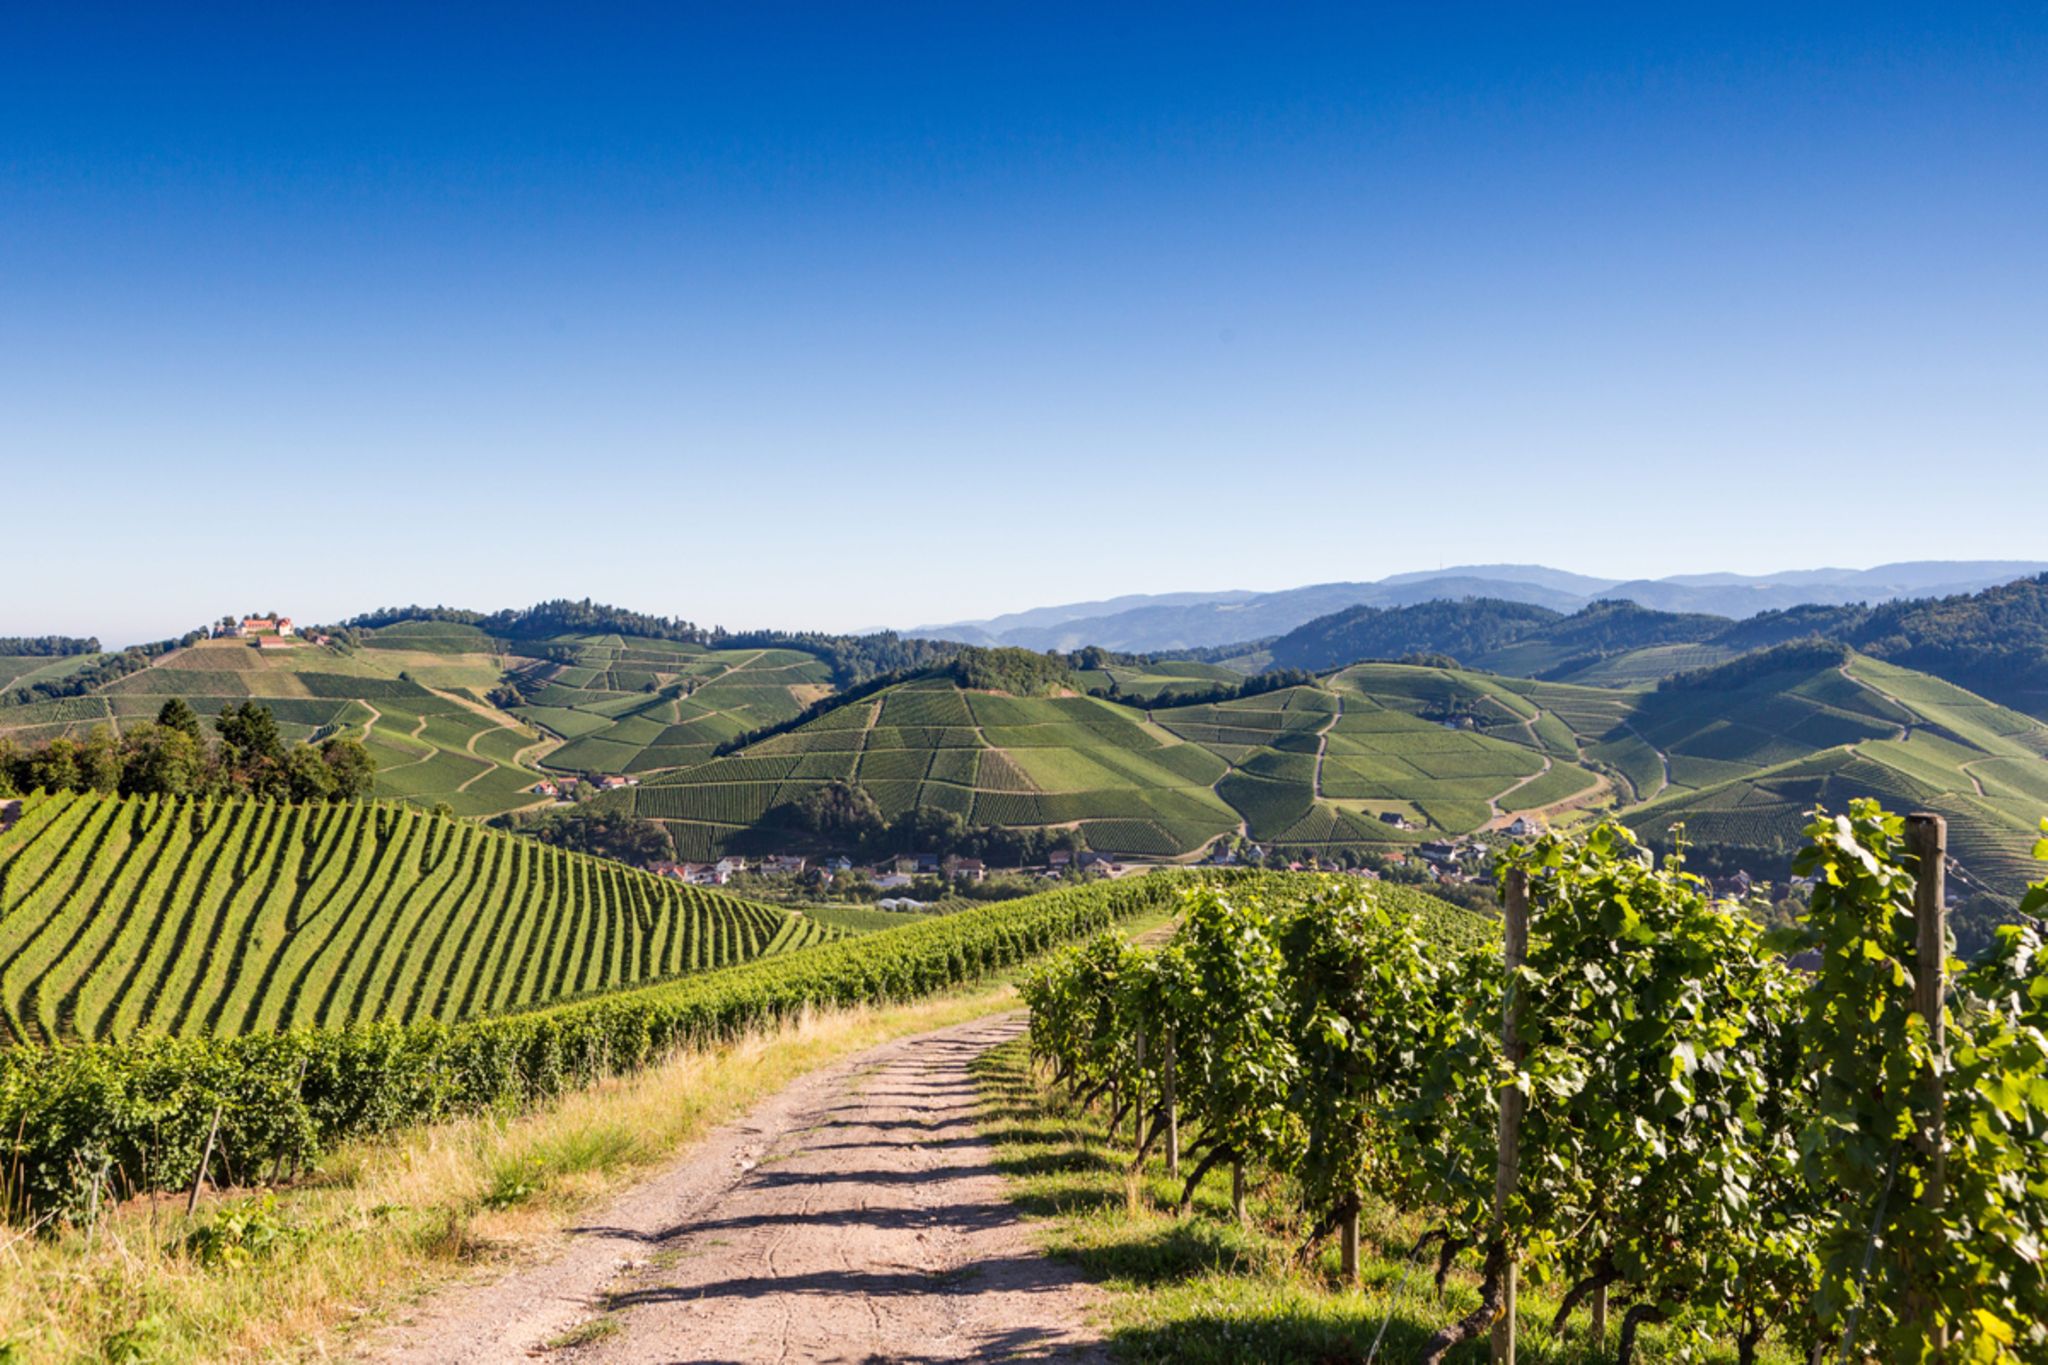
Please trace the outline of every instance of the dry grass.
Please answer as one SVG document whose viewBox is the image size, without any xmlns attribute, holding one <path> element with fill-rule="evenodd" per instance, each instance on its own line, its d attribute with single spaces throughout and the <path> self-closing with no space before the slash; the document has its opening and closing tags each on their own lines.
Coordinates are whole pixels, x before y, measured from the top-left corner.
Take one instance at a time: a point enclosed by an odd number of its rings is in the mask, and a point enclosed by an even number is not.
<svg viewBox="0 0 2048 1365">
<path fill-rule="evenodd" d="M 573 1094 L 535 1112 L 455 1121 L 337 1150 L 308 1181 L 268 1196 L 239 1191 L 202 1202 L 197 1218 L 186 1218 L 182 1200 L 137 1201 L 112 1212 L 90 1240 L 81 1232 L 40 1239 L 0 1227 L 0 1362 L 326 1359 L 347 1353 L 352 1333 L 449 1280 L 545 1253 L 579 1211 L 675 1155 L 676 1148 L 820 1065 L 893 1038 L 963 1021 L 1015 1004 L 1011 987 L 997 984 L 904 1006 L 830 1013 Z"/>
</svg>

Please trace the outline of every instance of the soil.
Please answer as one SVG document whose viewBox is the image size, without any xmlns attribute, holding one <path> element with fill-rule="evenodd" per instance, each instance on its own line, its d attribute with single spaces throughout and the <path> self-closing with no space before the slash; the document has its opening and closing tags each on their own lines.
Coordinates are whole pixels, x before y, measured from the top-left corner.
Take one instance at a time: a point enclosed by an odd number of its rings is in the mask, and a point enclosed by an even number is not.
<svg viewBox="0 0 2048 1365">
<path fill-rule="evenodd" d="M 970 1066 L 982 1052 L 1023 1032 L 1023 1016 L 1011 1013 L 896 1041 L 815 1072 L 695 1145 L 669 1171 L 629 1192 L 573 1231 L 567 1247 L 544 1262 L 429 1300 L 412 1323 L 387 1331 L 366 1358 L 396 1362 L 505 1362 L 538 1353 L 567 1362 L 915 1362 L 969 1360 L 1106 1360 L 1088 1320 L 1095 1292 L 1074 1269 L 1041 1256 L 1006 1195 L 989 1145 L 976 1129 L 981 1105 Z"/>
</svg>

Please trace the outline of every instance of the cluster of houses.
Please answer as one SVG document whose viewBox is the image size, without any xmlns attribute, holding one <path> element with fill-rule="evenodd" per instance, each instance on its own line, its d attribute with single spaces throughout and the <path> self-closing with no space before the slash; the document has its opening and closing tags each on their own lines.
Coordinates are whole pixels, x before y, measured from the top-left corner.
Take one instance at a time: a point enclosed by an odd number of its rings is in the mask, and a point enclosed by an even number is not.
<svg viewBox="0 0 2048 1365">
<path fill-rule="evenodd" d="M 865 871 L 877 889 L 886 892 L 903 891 L 919 879 L 937 878 L 950 882 L 981 883 L 990 873 L 983 859 L 924 853 L 898 855 L 866 868 L 845 857 L 809 858 L 797 855 L 774 855 L 750 859 L 735 855 L 708 862 L 664 862 L 650 865 L 653 873 L 695 885 L 724 886 L 742 874 L 793 876 L 815 870 L 829 877 L 844 872 Z M 1057 881 L 1076 868 L 1098 876 L 1116 877 L 1137 869 L 1132 865 L 1101 853 L 1060 851 L 1050 854 L 1048 865 L 1036 871 L 1036 875 Z M 903 902 L 902 909 L 921 905 L 907 897 L 885 897 L 878 903 L 884 908 L 893 908 L 891 900 Z"/>
<path fill-rule="evenodd" d="M 317 645 L 331 644 L 331 637 L 323 634 L 300 635 L 291 617 L 248 616 L 238 621 L 229 620 L 213 629 L 212 639 L 248 639 L 259 649 L 289 648 L 303 641 Z"/>
<path fill-rule="evenodd" d="M 526 789 L 534 795 L 557 801 L 569 800 L 584 780 L 574 777 L 544 778 Z M 613 791 L 640 785 L 640 778 L 617 775 L 605 775 L 596 778 L 589 784 L 599 791 Z"/>
</svg>

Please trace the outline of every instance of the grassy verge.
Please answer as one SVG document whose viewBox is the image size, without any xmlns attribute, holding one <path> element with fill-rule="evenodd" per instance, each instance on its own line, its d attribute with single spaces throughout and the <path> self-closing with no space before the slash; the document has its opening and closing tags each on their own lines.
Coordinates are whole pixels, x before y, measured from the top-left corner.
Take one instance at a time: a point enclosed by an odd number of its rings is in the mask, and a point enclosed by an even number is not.
<svg viewBox="0 0 2048 1365">
<path fill-rule="evenodd" d="M 1004 982 L 898 1007 L 833 1012 L 591 1087 L 525 1114 L 464 1119 L 344 1147 L 323 1160 L 316 1176 L 263 1196 L 235 1192 L 202 1201 L 197 1217 L 186 1218 L 183 1198 L 136 1201 L 114 1212 L 90 1242 L 78 1233 L 47 1239 L 0 1232 L 0 1361 L 180 1361 L 322 1357 L 342 1349 L 351 1332 L 449 1279 L 545 1252 L 584 1208 L 675 1156 L 675 1149 L 802 1075 L 859 1049 L 1014 1006 L 1014 991 Z"/>
<path fill-rule="evenodd" d="M 648 1070 L 598 1083 L 522 1113 L 471 1117 L 347 1145 L 324 1157 L 313 1176 L 277 1191 L 209 1194 L 189 1218 L 181 1196 L 131 1201 L 103 1220 L 95 1235 L 33 1236 L 0 1224 L 0 1365 L 50 1361 L 168 1362 L 329 1358 L 436 1287 L 545 1255 L 588 1208 L 676 1158 L 678 1148 L 813 1070 L 868 1047 L 1017 1006 L 1011 974 L 904 1005 L 826 1011 L 718 1048 L 687 1052 Z M 1121 931 L 1141 935 L 1167 922 L 1163 911 L 1134 918 Z"/>
<path fill-rule="evenodd" d="M 1243 1227 L 1231 1216 L 1230 1175 L 1220 1169 L 1198 1190 L 1193 1217 L 1176 1217 L 1180 1183 L 1168 1180 L 1157 1152 L 1142 1173 L 1131 1173 L 1128 1128 L 1112 1143 L 1102 1113 L 1077 1111 L 1033 1074 L 1022 1041 L 991 1051 L 977 1065 L 987 1107 L 984 1122 L 1015 1204 L 1041 1222 L 1041 1241 L 1048 1251 L 1076 1263 L 1107 1290 L 1109 1337 L 1118 1359 L 1149 1362 L 1364 1362 L 1378 1343 L 1377 1361 L 1409 1362 L 1432 1333 L 1477 1305 L 1476 1275 L 1454 1267 L 1440 1294 L 1433 1280 L 1434 1264 L 1412 1264 L 1408 1255 L 1424 1225 L 1383 1206 L 1369 1206 L 1361 1227 L 1362 1289 L 1341 1289 L 1334 1241 L 1305 1265 L 1292 1256 L 1300 1229 L 1291 1194 L 1278 1180 L 1251 1188 Z M 1605 1348 L 1591 1340 L 1582 1314 L 1562 1339 L 1548 1329 L 1558 1301 L 1544 1286 L 1524 1284 L 1518 1318 L 1518 1357 L 1531 1365 L 1591 1365 L 1612 1360 L 1618 1309 Z M 1638 1341 L 1639 1360 L 1671 1359 L 1679 1343 L 1653 1328 Z M 1483 1339 L 1450 1358 L 1471 1363 L 1488 1358 Z M 1735 1351 L 1708 1346 L 1697 1359 L 1732 1362 Z M 1759 1359 L 1788 1365 L 1791 1357 L 1767 1348 Z"/>
</svg>

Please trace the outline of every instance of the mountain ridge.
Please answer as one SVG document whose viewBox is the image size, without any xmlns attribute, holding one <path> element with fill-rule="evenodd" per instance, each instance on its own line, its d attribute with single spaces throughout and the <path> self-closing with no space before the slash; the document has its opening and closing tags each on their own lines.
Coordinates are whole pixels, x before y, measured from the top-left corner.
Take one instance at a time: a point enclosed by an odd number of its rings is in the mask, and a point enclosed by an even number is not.
<svg viewBox="0 0 2048 1365">
<path fill-rule="evenodd" d="M 1599 600 L 1623 600 L 1664 611 L 1745 619 L 1767 612 L 1810 606 L 1874 605 L 1910 597 L 1943 597 L 1983 590 L 2048 570 L 2048 561 L 1898 561 L 1865 569 L 1815 568 L 1760 575 L 1713 573 L 1630 580 L 1604 579 L 1538 565 L 1470 565 L 1396 574 L 1374 581 L 1336 581 L 1263 592 L 1241 590 L 1135 595 L 1037 608 L 990 618 L 913 627 L 905 635 L 1037 649 L 1071 650 L 1088 645 L 1133 652 L 1212 647 L 1287 633 L 1324 615 L 1356 606 L 1391 608 L 1435 600 L 1481 597 L 1538 605 L 1568 614 Z"/>
</svg>

